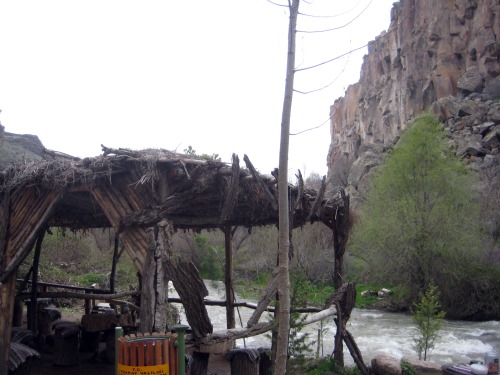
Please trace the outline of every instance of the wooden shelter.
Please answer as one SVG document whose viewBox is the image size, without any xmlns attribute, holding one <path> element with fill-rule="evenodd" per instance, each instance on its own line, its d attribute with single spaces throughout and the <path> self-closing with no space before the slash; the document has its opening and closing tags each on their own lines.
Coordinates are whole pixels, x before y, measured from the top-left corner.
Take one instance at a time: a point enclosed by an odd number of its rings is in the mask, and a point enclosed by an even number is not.
<svg viewBox="0 0 500 375">
<path fill-rule="evenodd" d="M 103 156 L 80 159 L 50 151 L 46 152 L 44 161 L 14 165 L 0 173 L 0 347 L 0 373 L 6 373 L 9 352 L 18 267 L 32 250 L 39 237 L 50 227 L 63 227 L 77 230 L 98 227 L 112 227 L 119 233 L 120 239 L 143 278 L 141 312 L 141 330 L 146 331 L 162 331 L 166 328 L 167 282 L 172 280 L 184 304 L 188 321 L 193 331 L 193 342 L 197 345 L 208 345 L 221 340 L 239 337 L 268 329 L 257 320 L 274 296 L 277 288 L 272 281 L 254 315 L 243 330 L 234 330 L 234 313 L 232 289 L 231 229 L 237 226 L 253 227 L 278 224 L 277 169 L 270 176 L 258 173 L 248 158 L 244 157 L 246 168 L 241 168 L 238 157 L 233 155 L 232 164 L 156 149 L 137 151 L 126 149 L 111 149 L 103 146 Z M 196 230 L 221 228 L 226 236 L 226 303 L 229 333 L 215 334 L 202 301 L 206 292 L 194 266 L 190 263 L 172 259 L 171 235 L 176 229 Z M 343 194 L 328 199 L 324 197 L 325 181 L 319 192 L 305 188 L 299 171 L 297 186 L 289 185 L 291 227 L 297 227 L 309 222 L 321 221 L 333 230 L 342 251 L 345 226 L 341 222 L 348 220 L 348 204 Z"/>
</svg>

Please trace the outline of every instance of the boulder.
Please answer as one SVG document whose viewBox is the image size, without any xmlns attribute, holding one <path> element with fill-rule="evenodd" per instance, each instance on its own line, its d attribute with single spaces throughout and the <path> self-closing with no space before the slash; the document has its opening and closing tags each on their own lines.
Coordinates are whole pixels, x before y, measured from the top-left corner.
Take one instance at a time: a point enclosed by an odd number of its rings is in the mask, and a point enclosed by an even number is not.
<svg viewBox="0 0 500 375">
<path fill-rule="evenodd" d="M 372 359 L 371 363 L 372 369 L 375 375 L 401 375 L 402 371 L 400 363 L 400 360 L 394 357 L 386 355 L 377 355 Z"/>
<path fill-rule="evenodd" d="M 500 97 L 500 76 L 498 76 L 486 82 L 483 92 L 483 94 L 484 94 L 493 99 L 496 99 Z"/>
<path fill-rule="evenodd" d="M 402 359 L 407 362 L 411 365 L 416 369 L 416 374 L 418 375 L 423 374 L 436 375 L 440 374 L 439 375 L 443 374 L 441 366 L 435 363 L 424 361 L 418 360 L 414 358 L 406 358 L 406 357 Z"/>
<path fill-rule="evenodd" d="M 457 87 L 461 90 L 468 94 L 472 92 L 481 92 L 483 88 L 483 79 L 477 65 L 474 65 L 467 69 L 465 73 L 461 76 L 457 83 Z"/>
</svg>

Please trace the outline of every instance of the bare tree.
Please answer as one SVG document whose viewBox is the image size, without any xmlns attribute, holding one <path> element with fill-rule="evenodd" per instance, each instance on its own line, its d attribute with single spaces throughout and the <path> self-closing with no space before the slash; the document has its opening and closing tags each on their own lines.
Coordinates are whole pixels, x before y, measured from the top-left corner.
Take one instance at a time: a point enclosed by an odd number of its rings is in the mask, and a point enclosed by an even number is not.
<svg viewBox="0 0 500 375">
<path fill-rule="evenodd" d="M 279 272 L 280 276 L 278 288 L 279 305 L 278 318 L 278 333 L 274 374 L 279 375 L 286 374 L 288 346 L 288 340 L 290 325 L 290 289 L 289 266 L 289 250 L 290 246 L 289 237 L 290 230 L 289 225 L 288 169 L 290 126 L 295 68 L 296 24 L 300 0 L 293 0 L 289 7 L 290 15 L 288 35 L 288 47 L 285 92 L 282 115 L 278 181 L 279 205 L 279 238 L 278 261 Z"/>
</svg>

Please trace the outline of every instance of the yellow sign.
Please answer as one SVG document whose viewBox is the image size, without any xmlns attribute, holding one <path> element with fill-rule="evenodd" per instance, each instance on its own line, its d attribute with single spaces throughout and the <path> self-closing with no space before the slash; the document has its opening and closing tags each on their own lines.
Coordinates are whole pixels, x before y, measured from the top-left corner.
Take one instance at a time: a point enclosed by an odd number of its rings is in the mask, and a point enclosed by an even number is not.
<svg viewBox="0 0 500 375">
<path fill-rule="evenodd" d="M 149 366 L 127 366 L 129 365 L 118 364 L 118 371 L 117 375 L 169 375 L 169 366 L 168 364 Z"/>
</svg>

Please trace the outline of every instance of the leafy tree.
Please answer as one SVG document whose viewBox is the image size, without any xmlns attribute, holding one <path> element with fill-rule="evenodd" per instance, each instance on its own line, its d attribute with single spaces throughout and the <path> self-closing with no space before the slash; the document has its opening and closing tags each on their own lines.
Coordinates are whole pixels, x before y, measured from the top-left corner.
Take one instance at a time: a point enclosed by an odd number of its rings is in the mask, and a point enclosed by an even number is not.
<svg viewBox="0 0 500 375">
<path fill-rule="evenodd" d="M 434 285 L 430 284 L 424 294 L 421 294 L 420 302 L 414 304 L 414 308 L 412 310 L 412 320 L 416 323 L 419 336 L 414 339 L 415 344 L 413 347 L 416 351 L 421 361 L 422 357 L 426 362 L 428 353 L 434 348 L 435 341 L 438 336 L 438 331 L 441 329 L 442 323 L 445 313 L 440 310 L 440 305 L 438 301 L 439 293 Z"/>
<path fill-rule="evenodd" d="M 195 239 L 196 245 L 198 249 L 199 265 L 199 269 L 201 277 L 206 279 L 215 280 L 223 280 L 223 273 L 221 253 L 223 254 L 223 250 L 214 246 L 210 246 L 208 242 L 208 237 L 204 235 L 199 234 L 195 235 Z"/>
<path fill-rule="evenodd" d="M 441 125 L 429 115 L 424 115 L 416 120 L 402 136 L 398 145 L 389 155 L 375 177 L 371 189 L 361 210 L 359 220 L 352 233 L 350 244 L 351 250 L 368 261 L 370 278 L 374 281 L 404 286 L 411 300 L 417 300 L 419 291 L 425 290 L 433 280 L 448 293 L 442 297 L 449 306 L 453 305 L 457 287 L 468 273 L 467 269 L 477 262 L 480 246 L 479 207 L 474 189 L 474 177 L 450 150 Z"/>
</svg>

